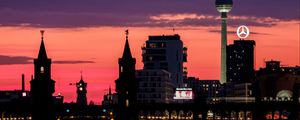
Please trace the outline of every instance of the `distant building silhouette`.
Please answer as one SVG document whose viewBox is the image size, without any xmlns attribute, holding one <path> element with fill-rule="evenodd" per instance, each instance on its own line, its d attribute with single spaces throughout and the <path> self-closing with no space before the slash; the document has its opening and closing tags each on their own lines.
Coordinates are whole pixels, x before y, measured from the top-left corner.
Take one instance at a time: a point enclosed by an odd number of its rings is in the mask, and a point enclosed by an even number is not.
<svg viewBox="0 0 300 120">
<path fill-rule="evenodd" d="M 256 72 L 257 76 L 259 76 L 269 74 L 283 73 L 287 73 L 296 75 L 300 75 L 300 66 L 288 67 L 290 66 L 282 66 L 280 63 L 280 61 L 272 60 L 268 61 L 265 61 L 266 66 L 265 68 L 261 68 Z"/>
<path fill-rule="evenodd" d="M 83 81 L 83 78 L 81 74 L 81 78 L 80 81 L 76 83 L 77 91 L 77 99 L 76 103 L 80 106 L 86 106 L 87 104 L 87 96 L 86 98 L 87 90 L 87 83 Z"/>
<path fill-rule="evenodd" d="M 278 99 L 287 99 L 292 100 L 294 85 L 296 84 L 300 84 L 300 66 L 290 67 L 281 67 L 280 65 L 280 61 L 276 61 L 272 60 L 270 61 L 266 61 L 266 67 L 264 68 L 260 68 L 257 72 L 257 81 L 255 81 L 259 83 L 259 88 L 257 88 L 257 90 L 261 90 L 260 95 L 263 101 L 264 100 L 274 99 L 273 100 L 280 98 Z"/>
<path fill-rule="evenodd" d="M 25 76 L 26 75 L 22 74 L 22 90 L 21 88 L 22 92 L 25 92 Z"/>
<path fill-rule="evenodd" d="M 34 79 L 30 81 L 31 87 L 31 94 L 33 102 L 33 105 L 32 120 L 53 120 L 55 119 L 54 108 L 54 103 L 52 94 L 55 92 L 55 81 L 51 79 L 51 60 L 47 56 L 43 38 L 43 35 L 44 31 L 41 31 L 42 34 L 42 38 L 40 47 L 38 57 L 37 59 L 34 59 Z"/>
<path fill-rule="evenodd" d="M 135 113 L 132 111 L 136 110 L 134 108 L 136 101 L 137 86 L 137 82 L 135 76 L 135 69 L 136 59 L 132 57 L 132 56 L 129 45 L 128 38 L 128 30 L 126 30 L 126 41 L 122 57 L 123 58 L 119 58 L 118 64 L 119 62 L 119 78 L 115 81 L 116 85 L 116 90 L 118 98 L 118 107 L 119 111 L 117 117 L 118 120 L 126 118 L 128 120 L 135 119 L 131 117 L 133 117 Z"/>
<path fill-rule="evenodd" d="M 148 41 L 147 39 L 146 44 L 142 49 L 142 54 L 144 66 L 144 69 L 162 69 L 167 71 L 171 73 L 171 78 L 172 82 L 175 86 L 176 87 L 182 87 L 183 85 L 183 75 L 184 77 L 183 64 L 185 62 L 187 62 L 187 48 L 183 47 L 183 43 L 178 34 L 174 34 L 176 35 L 162 36 L 149 36 Z"/>
<path fill-rule="evenodd" d="M 255 41 L 251 40 L 235 40 L 233 44 L 227 46 L 227 82 L 236 83 L 249 83 L 253 81 L 254 79 L 255 68 L 254 67 L 254 53 Z"/>
<path fill-rule="evenodd" d="M 117 98 L 117 94 L 116 93 L 112 93 L 111 87 L 110 86 L 109 91 L 108 93 L 104 95 L 102 103 L 102 106 L 108 107 L 112 107 L 112 106 L 117 104 L 118 103 Z"/>
<path fill-rule="evenodd" d="M 21 78 L 22 84 L 22 88 L 19 90 L 0 90 L 0 106 L 2 106 L 6 104 L 6 105 L 11 103 L 12 102 L 22 102 L 23 104 L 25 103 L 29 103 L 30 101 L 30 95 L 29 91 L 25 90 L 25 76 L 26 75 L 22 74 L 22 80 Z"/>
<path fill-rule="evenodd" d="M 255 97 L 257 105 L 264 105 L 256 112 L 261 113 L 267 113 L 266 118 L 278 118 L 278 115 L 279 114 L 283 114 L 279 117 L 284 117 L 293 120 L 300 119 L 299 113 L 300 97 L 299 99 L 300 92 L 299 94 L 300 88 L 300 66 L 290 67 L 284 67 L 280 66 L 280 61 L 270 60 L 272 61 L 266 61 L 266 68 L 261 68 L 256 72 L 257 74 L 256 80 L 254 84 L 255 85 L 254 90 Z M 273 112 L 266 112 L 268 107 L 268 106 L 272 106 Z"/>
</svg>

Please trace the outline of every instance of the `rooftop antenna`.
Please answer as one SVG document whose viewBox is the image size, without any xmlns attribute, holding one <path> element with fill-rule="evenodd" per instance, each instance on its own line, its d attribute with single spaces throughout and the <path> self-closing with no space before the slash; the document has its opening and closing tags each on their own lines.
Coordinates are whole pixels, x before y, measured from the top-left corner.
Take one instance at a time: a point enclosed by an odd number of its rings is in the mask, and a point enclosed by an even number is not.
<svg viewBox="0 0 300 120">
<path fill-rule="evenodd" d="M 174 34 L 176 34 L 175 31 L 175 26 L 174 24 L 172 30 Z"/>
</svg>

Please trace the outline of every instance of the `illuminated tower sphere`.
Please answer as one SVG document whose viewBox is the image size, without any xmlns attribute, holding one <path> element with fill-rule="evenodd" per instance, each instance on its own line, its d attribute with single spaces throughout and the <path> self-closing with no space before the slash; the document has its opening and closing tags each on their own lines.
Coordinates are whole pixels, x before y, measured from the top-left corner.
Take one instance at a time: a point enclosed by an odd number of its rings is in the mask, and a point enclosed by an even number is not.
<svg viewBox="0 0 300 120">
<path fill-rule="evenodd" d="M 221 76 L 220 83 L 222 84 L 226 83 L 227 80 L 226 75 L 226 68 L 227 70 L 226 63 L 226 54 L 227 38 L 227 14 L 231 9 L 233 4 L 232 0 L 216 0 L 215 4 L 216 4 L 217 11 L 221 13 L 222 26 L 221 27 Z"/>
</svg>

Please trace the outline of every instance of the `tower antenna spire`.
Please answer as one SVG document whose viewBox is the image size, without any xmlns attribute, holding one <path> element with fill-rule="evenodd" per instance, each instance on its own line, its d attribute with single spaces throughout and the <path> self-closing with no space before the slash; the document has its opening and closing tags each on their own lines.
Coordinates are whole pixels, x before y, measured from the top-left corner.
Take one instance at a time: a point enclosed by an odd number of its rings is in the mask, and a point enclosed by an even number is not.
<svg viewBox="0 0 300 120">
<path fill-rule="evenodd" d="M 81 75 L 81 80 L 83 80 L 82 70 L 80 71 Z"/>
<path fill-rule="evenodd" d="M 126 40 L 128 40 L 129 30 L 127 28 L 125 31 L 126 36 Z"/>
<path fill-rule="evenodd" d="M 44 33 L 45 31 L 44 30 L 40 30 L 41 36 L 42 41 L 44 37 Z"/>
<path fill-rule="evenodd" d="M 176 31 L 175 26 L 175 25 L 173 25 L 172 30 L 175 35 L 175 29 Z"/>
<path fill-rule="evenodd" d="M 223 84 L 227 82 L 227 55 L 226 51 L 227 43 L 227 14 L 232 8 L 233 4 L 232 0 L 216 0 L 215 4 L 218 11 L 219 12 L 221 13 L 221 74 L 220 83 Z"/>
</svg>

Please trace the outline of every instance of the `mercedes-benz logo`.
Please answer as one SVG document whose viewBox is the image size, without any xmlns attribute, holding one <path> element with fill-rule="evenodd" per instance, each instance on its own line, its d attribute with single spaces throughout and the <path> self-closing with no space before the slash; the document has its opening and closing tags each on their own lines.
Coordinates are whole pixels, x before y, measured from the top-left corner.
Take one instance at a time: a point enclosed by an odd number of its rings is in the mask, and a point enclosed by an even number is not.
<svg viewBox="0 0 300 120">
<path fill-rule="evenodd" d="M 237 34 L 240 39 L 244 39 L 248 37 L 250 32 L 249 31 L 248 27 L 244 25 L 240 25 L 242 26 L 239 26 L 236 33 L 237 33 Z"/>
</svg>

